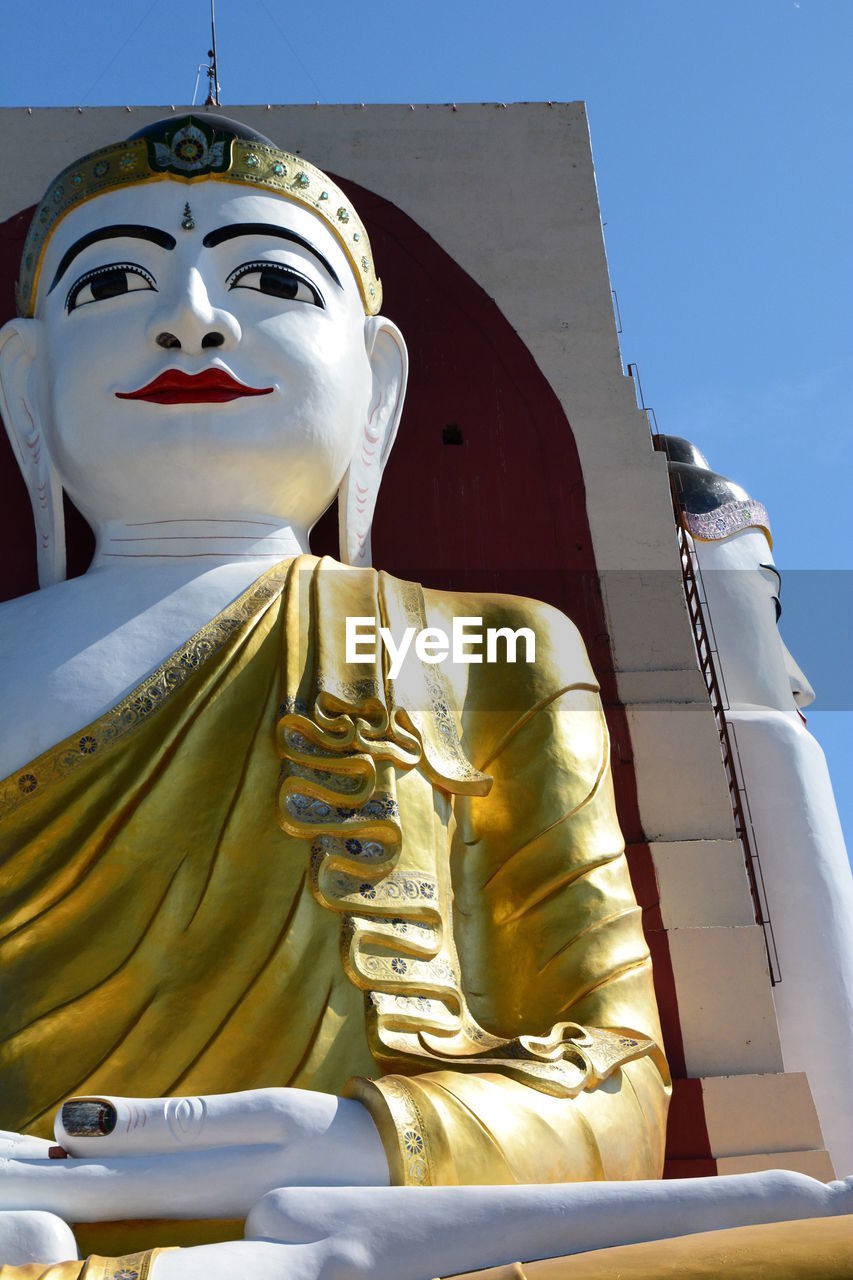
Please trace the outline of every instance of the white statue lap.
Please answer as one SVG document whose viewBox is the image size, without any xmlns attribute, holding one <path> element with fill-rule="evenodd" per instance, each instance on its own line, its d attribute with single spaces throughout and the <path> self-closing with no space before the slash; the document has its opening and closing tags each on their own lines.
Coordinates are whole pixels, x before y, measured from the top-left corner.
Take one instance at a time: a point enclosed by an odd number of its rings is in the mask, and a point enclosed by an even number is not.
<svg viewBox="0 0 853 1280">
<path fill-rule="evenodd" d="M 250 1273 L 259 1280 L 278 1280 L 285 1270 L 289 1280 L 331 1280 L 345 1273 L 352 1280 L 423 1280 L 464 1270 L 724 1228 L 853 1212 L 853 1179 L 828 1185 L 788 1171 L 686 1180 L 498 1187 L 401 1188 L 388 1186 L 388 1171 L 379 1138 L 366 1112 L 355 1102 L 297 1090 L 264 1090 L 186 1099 L 104 1099 L 116 1112 L 112 1133 L 75 1139 L 57 1119 L 57 1139 L 80 1154 L 65 1160 L 48 1159 L 45 1141 L 8 1134 L 0 1139 L 4 1165 L 3 1202 L 10 1211 L 0 1214 L 0 1261 L 57 1261 L 77 1255 L 66 1221 L 172 1216 L 246 1217 L 246 1240 L 166 1252 L 156 1261 L 156 1280 L 212 1280 Z"/>
</svg>

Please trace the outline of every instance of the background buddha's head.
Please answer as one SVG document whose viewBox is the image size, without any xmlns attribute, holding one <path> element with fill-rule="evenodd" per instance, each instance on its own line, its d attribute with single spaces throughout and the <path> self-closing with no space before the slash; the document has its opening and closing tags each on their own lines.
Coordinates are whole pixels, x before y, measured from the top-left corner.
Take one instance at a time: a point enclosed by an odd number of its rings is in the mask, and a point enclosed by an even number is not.
<svg viewBox="0 0 853 1280">
<path fill-rule="evenodd" d="M 783 642 L 777 625 L 781 614 L 781 575 L 773 560 L 770 525 L 767 510 L 738 484 L 711 470 L 706 459 L 691 442 L 678 436 L 660 435 L 655 442 L 668 455 L 670 474 L 686 528 L 696 551 L 713 634 L 712 642 L 718 653 L 729 703 L 787 711 L 811 705 L 815 695 L 810 683 Z"/>
<path fill-rule="evenodd" d="M 61 495 L 64 487 L 97 532 L 110 520 L 273 517 L 305 534 L 339 493 L 342 559 L 351 564 L 370 563 L 370 527 L 381 475 L 399 422 L 407 371 L 406 347 L 396 327 L 380 315 L 381 292 L 366 231 L 347 197 L 328 176 L 256 133 L 219 116 L 171 117 L 76 162 L 55 179 L 36 212 L 24 252 L 18 289 L 19 317 L 0 330 L 0 404 L 35 510 L 41 585 L 65 576 Z"/>
</svg>

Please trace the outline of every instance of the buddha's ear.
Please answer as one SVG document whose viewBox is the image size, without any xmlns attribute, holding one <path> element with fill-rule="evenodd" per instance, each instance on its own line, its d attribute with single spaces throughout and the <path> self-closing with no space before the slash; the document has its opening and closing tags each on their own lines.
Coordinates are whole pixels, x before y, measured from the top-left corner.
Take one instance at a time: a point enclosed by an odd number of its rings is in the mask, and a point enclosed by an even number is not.
<svg viewBox="0 0 853 1280">
<path fill-rule="evenodd" d="M 41 426 L 35 391 L 35 368 L 41 322 L 33 319 L 17 319 L 8 322 L 0 330 L 0 408 L 15 455 L 27 486 L 35 521 L 39 586 L 45 587 L 65 579 L 66 573 L 65 537 L 62 486 L 51 460 L 48 444 Z"/>
<path fill-rule="evenodd" d="M 350 465 L 339 490 L 339 522 L 340 556 L 342 563 L 362 567 L 371 565 L 371 526 L 381 479 L 400 422 L 408 371 L 408 355 L 402 335 L 393 323 L 381 316 L 367 318 L 365 324 L 365 341 L 372 374 L 372 388 L 369 409 Z"/>
</svg>

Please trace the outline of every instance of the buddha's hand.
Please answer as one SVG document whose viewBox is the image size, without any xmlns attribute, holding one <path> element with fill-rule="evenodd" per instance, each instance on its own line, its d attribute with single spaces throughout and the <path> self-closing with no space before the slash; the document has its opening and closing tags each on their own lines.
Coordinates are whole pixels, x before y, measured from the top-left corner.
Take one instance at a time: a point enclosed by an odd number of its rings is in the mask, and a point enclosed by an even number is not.
<svg viewBox="0 0 853 1280">
<path fill-rule="evenodd" d="M 0 1145 L 0 1209 L 46 1209 L 72 1222 L 154 1217 L 242 1218 L 268 1190 L 284 1186 L 389 1185 L 388 1166 L 379 1135 L 365 1108 L 355 1101 L 299 1089 L 267 1089 L 202 1097 L 138 1099 L 105 1096 L 69 1100 L 57 1116 L 55 1130 L 61 1152 L 43 1140 L 7 1135 L 7 1146 Z"/>
</svg>

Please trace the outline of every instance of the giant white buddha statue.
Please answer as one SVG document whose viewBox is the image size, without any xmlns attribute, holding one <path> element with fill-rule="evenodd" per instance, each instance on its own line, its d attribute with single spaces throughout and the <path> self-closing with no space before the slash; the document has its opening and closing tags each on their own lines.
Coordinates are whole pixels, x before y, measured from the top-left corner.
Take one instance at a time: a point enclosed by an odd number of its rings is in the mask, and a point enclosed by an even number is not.
<svg viewBox="0 0 853 1280">
<path fill-rule="evenodd" d="M 779 634 L 782 576 L 773 559 L 770 521 L 766 508 L 737 484 L 711 470 L 704 456 L 684 438 L 663 436 L 658 439 L 670 457 L 670 470 L 701 574 L 727 705 L 726 717 L 734 730 L 780 970 L 773 994 L 786 1072 L 807 1072 L 827 1147 L 838 1175 L 853 1173 L 853 1110 L 848 1097 L 853 1046 L 853 880 L 825 756 L 809 730 L 803 712 L 814 700 L 815 692 Z"/>
<path fill-rule="evenodd" d="M 851 1194 L 789 1175 L 751 1191 L 660 1184 L 669 1085 L 647 952 L 614 809 L 606 730 L 595 678 L 575 626 L 550 607 L 515 598 L 447 594 L 397 580 L 370 567 L 370 522 L 402 408 L 407 366 L 403 337 L 380 312 L 381 292 L 366 231 L 347 196 L 320 170 L 230 120 L 172 117 L 71 164 L 50 186 L 34 218 L 22 263 L 18 317 L 0 332 L 1 410 L 33 500 L 41 590 L 3 606 L 0 868 L 2 1000 L 0 1070 L 0 1275 L 114 1280 L 370 1276 L 401 1280 L 675 1230 L 837 1212 Z M 490 662 L 437 662 L 441 639 L 461 617 L 503 633 Z M 64 581 L 62 490 L 92 524 L 97 551 L 86 575 Z M 399 641 L 408 627 L 420 636 L 401 664 L 347 654 L 347 619 Z M 307 534 L 338 495 L 342 564 L 310 555 Z M 508 633 L 525 628 L 535 637 L 535 662 L 513 661 Z"/>
<path fill-rule="evenodd" d="M 31 227 L 19 288 L 20 318 L 2 330 L 3 412 L 30 490 L 37 525 L 41 591 L 4 606 L 3 907 L 2 1119 L 6 1128 L 46 1136 L 68 1095 L 189 1096 L 275 1089 L 270 1133 L 287 1117 L 287 1166 L 235 1170 L 227 1196 L 195 1179 L 195 1217 L 243 1218 L 265 1189 L 283 1183 L 512 1183 L 657 1177 L 661 1170 L 668 1084 L 646 948 L 614 811 L 606 731 L 595 679 L 575 627 L 551 608 L 524 601 L 427 593 L 368 568 L 370 520 L 402 407 L 407 360 L 402 336 L 380 313 L 381 293 L 365 228 L 343 193 L 317 169 L 234 124 L 211 117 L 168 120 L 77 162 L 52 183 Z M 451 631 L 453 615 L 483 617 L 485 627 L 532 627 L 537 661 L 442 665 L 411 656 L 395 681 L 382 663 L 346 663 L 346 618 Z M 142 1208 L 118 1166 L 114 1201 L 67 1203 L 67 1218 L 170 1217 L 188 1156 L 178 1153 Z M 87 575 L 63 582 L 62 489 L 91 522 L 98 547 Z M 343 566 L 308 555 L 308 530 L 338 494 Z M 112 1126 L 116 1109 L 65 1108 L 65 1133 Z M 207 1146 L 225 1140 L 214 1101 L 186 1105 Z M 265 1131 L 263 1092 L 247 1103 L 249 1146 Z"/>
</svg>

